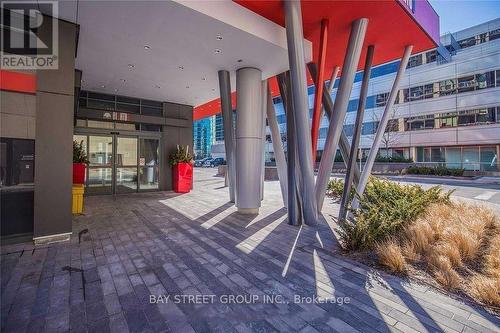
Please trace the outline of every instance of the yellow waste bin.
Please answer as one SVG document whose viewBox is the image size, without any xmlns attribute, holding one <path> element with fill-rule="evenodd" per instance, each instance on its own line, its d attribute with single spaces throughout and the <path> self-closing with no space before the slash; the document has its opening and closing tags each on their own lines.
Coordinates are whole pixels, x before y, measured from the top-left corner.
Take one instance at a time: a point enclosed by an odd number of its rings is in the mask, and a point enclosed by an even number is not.
<svg viewBox="0 0 500 333">
<path fill-rule="evenodd" d="M 75 214 L 81 214 L 83 211 L 83 203 L 84 185 L 82 184 L 73 184 L 72 191 L 72 213 Z"/>
</svg>

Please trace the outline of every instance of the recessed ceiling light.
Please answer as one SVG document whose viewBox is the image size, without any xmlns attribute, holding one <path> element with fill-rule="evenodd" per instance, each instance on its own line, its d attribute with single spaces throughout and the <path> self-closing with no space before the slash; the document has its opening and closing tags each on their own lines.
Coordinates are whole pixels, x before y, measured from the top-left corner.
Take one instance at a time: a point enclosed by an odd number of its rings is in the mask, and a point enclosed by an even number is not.
<svg viewBox="0 0 500 333">
<path fill-rule="evenodd" d="M 222 40 L 223 39 L 222 35 L 218 34 L 216 38 L 218 41 Z"/>
<path fill-rule="evenodd" d="M 155 85 L 155 88 L 159 89 L 161 87 L 159 85 Z"/>
<path fill-rule="evenodd" d="M 128 64 L 128 67 L 131 69 L 135 67 L 135 65 L 133 64 Z"/>
<path fill-rule="evenodd" d="M 119 89 L 114 89 L 115 92 L 119 91 L 117 90 Z"/>
<path fill-rule="evenodd" d="M 237 62 L 240 63 L 244 61 L 242 59 L 238 59 Z"/>
<path fill-rule="evenodd" d="M 105 85 L 101 85 L 101 88 L 105 88 Z"/>
<path fill-rule="evenodd" d="M 150 46 L 146 45 L 144 45 L 144 49 L 146 50 L 150 50 Z"/>
<path fill-rule="evenodd" d="M 213 51 L 217 54 L 220 54 L 222 52 L 221 49 L 216 49 Z"/>
<path fill-rule="evenodd" d="M 121 82 L 124 83 L 127 81 L 125 79 L 121 79 Z"/>
<path fill-rule="evenodd" d="M 215 91 L 215 88 L 213 88 L 212 91 Z"/>
<path fill-rule="evenodd" d="M 183 70 L 184 70 L 184 67 L 183 66 L 179 66 L 178 69 Z"/>
<path fill-rule="evenodd" d="M 206 77 L 202 77 L 201 79 L 202 81 L 206 81 Z"/>
<path fill-rule="evenodd" d="M 189 87 L 190 86 L 186 86 L 187 90 Z"/>
</svg>

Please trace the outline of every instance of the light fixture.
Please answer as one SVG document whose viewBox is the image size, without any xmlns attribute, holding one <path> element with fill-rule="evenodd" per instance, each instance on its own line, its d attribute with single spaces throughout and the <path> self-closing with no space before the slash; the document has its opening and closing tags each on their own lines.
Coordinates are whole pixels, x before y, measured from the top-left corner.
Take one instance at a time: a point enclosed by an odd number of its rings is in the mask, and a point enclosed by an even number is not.
<svg viewBox="0 0 500 333">
<path fill-rule="evenodd" d="M 186 85 L 186 89 L 189 89 L 191 87 L 187 86 Z"/>
<path fill-rule="evenodd" d="M 216 38 L 219 42 L 220 41 L 223 39 L 222 35 L 218 34 Z"/>
<path fill-rule="evenodd" d="M 101 85 L 101 88 L 105 88 L 105 85 Z"/>
<path fill-rule="evenodd" d="M 118 89 L 114 89 L 115 92 L 118 92 Z"/>
<path fill-rule="evenodd" d="M 144 49 L 146 50 L 150 50 L 150 46 L 146 45 L 144 45 Z"/>
<path fill-rule="evenodd" d="M 240 63 L 244 61 L 242 59 L 238 59 L 237 62 Z"/>
<path fill-rule="evenodd" d="M 217 54 L 220 54 L 222 52 L 221 49 L 216 49 L 213 51 Z"/>
<path fill-rule="evenodd" d="M 155 88 L 159 89 L 161 87 L 159 85 L 155 85 Z"/>
<path fill-rule="evenodd" d="M 133 64 L 128 64 L 128 66 L 131 70 L 132 69 L 136 66 Z"/>
<path fill-rule="evenodd" d="M 121 82 L 124 83 L 127 81 L 125 79 L 121 79 Z"/>
<path fill-rule="evenodd" d="M 201 79 L 202 81 L 206 81 L 206 77 L 202 77 Z"/>
<path fill-rule="evenodd" d="M 212 91 L 215 91 L 215 88 L 213 88 Z"/>
<path fill-rule="evenodd" d="M 184 67 L 183 66 L 179 66 L 178 69 L 180 70 L 184 70 Z"/>
</svg>

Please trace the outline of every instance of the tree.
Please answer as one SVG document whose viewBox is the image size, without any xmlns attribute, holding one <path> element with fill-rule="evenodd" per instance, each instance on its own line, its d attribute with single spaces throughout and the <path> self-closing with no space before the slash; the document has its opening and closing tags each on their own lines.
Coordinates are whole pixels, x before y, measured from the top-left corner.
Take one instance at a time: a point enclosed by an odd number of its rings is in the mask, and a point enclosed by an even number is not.
<svg viewBox="0 0 500 333">
<path fill-rule="evenodd" d="M 399 128 L 399 123 L 398 118 L 394 119 L 397 109 L 396 107 L 393 107 L 390 114 L 390 118 L 388 122 L 385 130 L 381 140 L 381 144 L 380 148 L 382 148 L 384 148 L 388 158 L 388 152 L 391 147 L 397 146 L 400 141 L 402 133 Z M 372 113 L 373 123 L 374 121 L 376 125 L 377 130 L 380 122 L 380 118 L 374 111 Z M 373 142 L 375 137 L 375 133 L 370 136 Z M 378 153 L 380 156 L 380 149 Z"/>
</svg>

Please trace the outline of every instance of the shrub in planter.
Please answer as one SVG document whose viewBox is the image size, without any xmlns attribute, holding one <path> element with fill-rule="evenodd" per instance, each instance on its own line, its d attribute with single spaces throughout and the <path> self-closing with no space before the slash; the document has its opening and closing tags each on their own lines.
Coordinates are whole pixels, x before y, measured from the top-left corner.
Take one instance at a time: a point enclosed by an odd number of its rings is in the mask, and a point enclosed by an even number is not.
<svg viewBox="0 0 500 333">
<path fill-rule="evenodd" d="M 401 185 L 397 183 L 372 177 L 369 182 L 362 196 L 359 198 L 360 208 L 354 211 L 354 221 L 346 221 L 339 226 L 338 230 L 343 247 L 349 250 L 366 249 L 372 248 L 376 243 L 384 240 L 388 237 L 394 235 L 406 225 L 415 220 L 430 204 L 438 202 L 449 202 L 449 197 L 452 192 L 445 192 L 438 186 L 425 190 L 420 185 Z"/>
<path fill-rule="evenodd" d="M 173 177 L 173 188 L 175 192 L 181 193 L 185 193 L 189 192 L 192 186 L 193 170 L 193 165 L 194 161 L 192 156 L 189 152 L 189 146 L 184 147 L 177 145 L 177 149 L 169 155 L 169 162 L 172 167 Z"/>
<path fill-rule="evenodd" d="M 89 162 L 86 152 L 83 145 L 83 140 L 79 143 L 73 140 L 73 184 L 84 184 L 85 176 L 85 170 L 86 166 Z"/>
<path fill-rule="evenodd" d="M 464 172 L 464 169 L 454 168 L 448 168 L 440 166 L 436 167 L 418 166 L 410 166 L 407 170 L 407 174 L 427 175 L 450 176 L 462 176 Z"/>
</svg>

